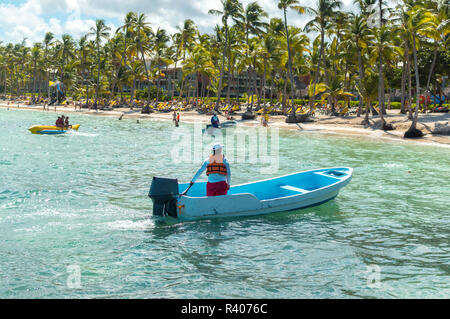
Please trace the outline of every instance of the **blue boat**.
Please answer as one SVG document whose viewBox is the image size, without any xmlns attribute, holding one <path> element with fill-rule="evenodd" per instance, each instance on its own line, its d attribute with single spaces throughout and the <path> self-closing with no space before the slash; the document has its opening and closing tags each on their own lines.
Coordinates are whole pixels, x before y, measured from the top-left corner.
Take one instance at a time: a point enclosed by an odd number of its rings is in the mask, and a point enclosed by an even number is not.
<svg viewBox="0 0 450 319">
<path fill-rule="evenodd" d="M 207 219 L 221 217 L 253 216 L 298 209 L 318 205 L 328 201 L 336 197 L 340 189 L 349 183 L 352 177 L 353 169 L 348 167 L 324 168 L 295 173 L 278 177 L 239 185 L 231 186 L 227 195 L 210 197 L 206 197 L 206 182 L 197 182 L 189 189 L 189 184 L 178 184 L 176 179 L 154 177 L 150 189 L 149 196 L 153 201 L 154 205 L 153 210 L 154 215 L 170 216 L 185 220 Z M 187 188 L 188 192 L 184 194 Z"/>
</svg>

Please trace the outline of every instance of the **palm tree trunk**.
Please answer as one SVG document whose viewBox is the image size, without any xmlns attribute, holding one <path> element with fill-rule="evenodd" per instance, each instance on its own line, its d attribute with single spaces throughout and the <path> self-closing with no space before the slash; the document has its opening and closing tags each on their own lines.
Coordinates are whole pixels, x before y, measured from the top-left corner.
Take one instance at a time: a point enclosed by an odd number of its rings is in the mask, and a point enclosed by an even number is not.
<svg viewBox="0 0 450 319">
<path fill-rule="evenodd" d="M 323 54 L 324 46 L 324 28 L 321 28 L 321 42 L 319 54 L 318 63 L 316 71 L 315 79 L 314 79 L 312 96 L 310 96 L 310 111 L 308 112 L 312 112 L 313 106 L 313 101 L 315 98 L 315 93 L 316 85 L 319 79 L 320 70 L 321 58 Z"/>
<path fill-rule="evenodd" d="M 411 58 L 409 52 L 408 54 L 408 59 L 407 63 L 408 75 L 409 79 L 408 80 L 408 113 L 409 113 L 408 117 L 411 121 L 413 119 L 412 112 L 412 84 L 411 65 Z"/>
<path fill-rule="evenodd" d="M 231 72 L 230 59 L 228 59 L 228 67 L 227 82 L 227 104 L 230 105 L 230 95 L 231 79 Z"/>
<path fill-rule="evenodd" d="M 35 104 L 35 99 L 36 83 L 36 59 L 34 62 L 33 82 L 33 92 L 31 102 L 33 104 Z"/>
<path fill-rule="evenodd" d="M 136 85 L 136 76 L 134 76 L 133 79 L 132 88 L 130 98 L 130 108 L 133 108 L 134 104 L 135 87 Z"/>
<path fill-rule="evenodd" d="M 416 36 L 414 32 L 413 33 L 413 51 L 415 67 L 415 71 L 416 89 L 416 105 L 413 119 L 412 124 L 408 131 L 411 131 L 416 129 L 416 127 L 418 119 L 418 112 L 420 103 L 419 101 L 420 89 L 419 76 L 418 65 L 416 47 Z"/>
<path fill-rule="evenodd" d="M 283 13 L 284 13 L 285 27 L 288 55 L 288 64 L 290 76 L 291 86 L 292 97 L 294 97 L 294 81 L 292 67 L 292 61 L 290 48 L 289 37 L 287 21 L 286 12 L 286 8 L 284 8 Z M 294 98 L 292 98 L 292 108 L 291 117 L 295 117 L 296 112 L 296 108 L 294 102 Z"/>
<path fill-rule="evenodd" d="M 97 109 L 98 98 L 99 94 L 100 70 L 100 56 L 99 43 L 97 43 L 97 81 L 96 92 L 96 96 L 94 104 L 95 109 Z"/>
<path fill-rule="evenodd" d="M 405 59 L 403 63 L 402 70 L 401 89 L 401 108 L 400 112 L 401 114 L 405 114 L 406 112 L 404 102 L 405 104 L 405 96 L 406 76 L 406 64 Z"/>
<path fill-rule="evenodd" d="M 286 114 L 286 102 L 287 98 L 286 100 L 287 86 L 287 76 L 284 81 L 283 96 L 282 102 L 282 106 L 283 114 Z"/>
<path fill-rule="evenodd" d="M 265 93 L 266 79 L 266 60 L 264 57 L 264 72 L 263 79 L 262 84 L 263 82 L 262 88 L 263 100 L 264 110 L 264 114 L 266 111 L 266 104 L 265 97 L 266 97 Z"/>
<path fill-rule="evenodd" d="M 147 105 L 151 104 L 150 103 L 150 81 L 149 74 L 147 66 L 145 62 L 145 58 L 144 53 L 142 46 L 142 44 L 139 40 L 139 49 L 141 53 L 141 59 L 145 69 L 147 82 Z M 158 66 L 158 71 L 159 69 L 159 64 Z M 158 91 L 157 92 L 158 94 Z"/>
<path fill-rule="evenodd" d="M 425 107 L 424 111 L 426 111 L 426 109 L 428 106 L 428 99 L 430 96 L 430 87 L 431 79 L 434 69 L 437 57 L 437 44 L 435 40 L 435 46 L 434 51 L 432 64 L 430 68 L 427 80 L 426 91 Z"/>
<path fill-rule="evenodd" d="M 219 108 L 220 99 L 222 88 L 223 75 L 224 71 L 225 63 L 225 58 L 227 50 L 228 38 L 228 28 L 226 23 L 224 24 L 225 30 L 225 43 L 223 51 L 222 61 L 222 65 L 221 67 L 219 83 L 217 93 L 217 99 L 215 109 L 218 110 Z"/>
<path fill-rule="evenodd" d="M 125 31 L 124 38 L 124 49 L 122 53 L 120 63 L 115 75 L 112 87 L 112 93 L 114 97 L 115 88 L 117 84 L 118 83 L 120 70 L 122 66 L 122 62 L 125 66 L 126 62 L 126 56 L 127 42 L 127 38 L 128 28 L 127 26 Z"/>
<path fill-rule="evenodd" d="M 362 85 L 362 81 L 364 77 L 364 67 L 362 61 L 361 49 L 360 48 L 358 44 L 357 43 L 358 59 L 358 66 L 359 74 L 358 79 L 360 87 Z M 359 104 L 357 113 L 357 117 L 360 117 L 362 108 L 363 100 L 360 94 L 359 95 Z"/>
</svg>

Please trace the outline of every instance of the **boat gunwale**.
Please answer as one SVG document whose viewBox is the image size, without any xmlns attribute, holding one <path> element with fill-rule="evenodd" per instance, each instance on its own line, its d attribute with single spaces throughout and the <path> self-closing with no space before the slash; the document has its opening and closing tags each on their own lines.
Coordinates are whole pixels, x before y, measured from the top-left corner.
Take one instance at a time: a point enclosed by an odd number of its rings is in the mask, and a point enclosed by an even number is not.
<svg viewBox="0 0 450 319">
<path fill-rule="evenodd" d="M 315 193 L 315 192 L 329 188 L 345 181 L 352 177 L 353 173 L 353 168 L 349 167 L 334 167 L 332 168 L 323 168 L 313 169 L 305 171 L 287 174 L 280 176 L 257 181 L 240 184 L 232 186 L 233 187 L 241 186 L 246 185 L 258 183 L 262 182 L 276 179 L 290 176 L 305 173 L 323 170 L 344 169 L 348 170 L 348 174 L 344 177 L 331 184 L 321 187 L 305 193 L 301 193 L 285 196 L 276 197 L 268 199 L 264 199 L 262 200 L 258 198 L 252 193 L 243 193 L 222 195 L 225 196 L 229 196 L 247 194 L 254 196 L 258 200 L 262 203 L 262 202 L 275 201 L 273 200 L 283 199 Z M 196 197 L 185 195 L 182 196 L 186 198 L 193 199 L 208 198 L 208 196 L 200 196 Z M 329 176 L 335 178 L 337 177 Z"/>
</svg>

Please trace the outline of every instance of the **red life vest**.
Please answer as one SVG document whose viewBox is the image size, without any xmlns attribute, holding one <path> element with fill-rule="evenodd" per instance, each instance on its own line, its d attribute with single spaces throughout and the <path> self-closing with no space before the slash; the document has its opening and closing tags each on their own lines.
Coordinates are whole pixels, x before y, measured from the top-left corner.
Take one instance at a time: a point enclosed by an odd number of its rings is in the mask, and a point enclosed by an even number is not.
<svg viewBox="0 0 450 319">
<path fill-rule="evenodd" d="M 218 164 L 213 156 L 210 156 L 210 162 L 207 166 L 207 167 L 206 175 L 213 174 L 220 174 L 226 176 L 227 174 L 227 170 L 226 166 L 222 161 L 223 161 L 223 157 L 222 160 L 221 162 L 220 159 Z"/>
</svg>

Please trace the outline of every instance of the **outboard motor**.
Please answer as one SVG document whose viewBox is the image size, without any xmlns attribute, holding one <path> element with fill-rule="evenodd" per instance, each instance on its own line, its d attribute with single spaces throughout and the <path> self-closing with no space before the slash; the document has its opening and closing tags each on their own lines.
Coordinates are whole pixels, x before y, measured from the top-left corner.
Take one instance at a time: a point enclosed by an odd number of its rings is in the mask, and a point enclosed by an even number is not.
<svg viewBox="0 0 450 319">
<path fill-rule="evenodd" d="M 153 215 L 177 217 L 177 197 L 179 193 L 178 190 L 178 183 L 177 179 L 158 177 L 154 176 L 151 184 L 148 196 L 152 199 L 153 205 Z"/>
</svg>

